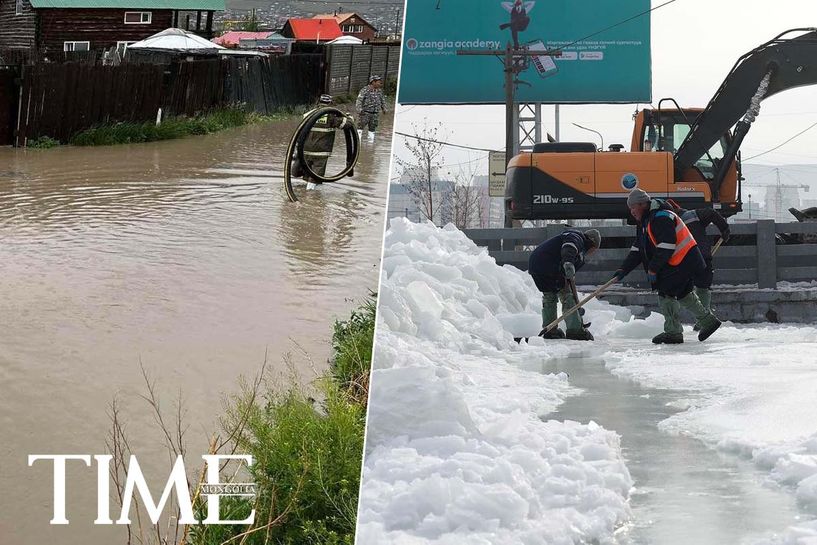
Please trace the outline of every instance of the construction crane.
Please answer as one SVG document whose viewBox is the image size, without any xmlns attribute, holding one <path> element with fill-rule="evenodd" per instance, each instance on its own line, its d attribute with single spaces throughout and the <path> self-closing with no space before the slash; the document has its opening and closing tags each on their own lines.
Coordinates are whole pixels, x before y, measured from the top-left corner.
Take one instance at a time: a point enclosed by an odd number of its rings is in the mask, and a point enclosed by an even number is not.
<svg viewBox="0 0 817 545">
<path fill-rule="evenodd" d="M 811 186 L 804 184 L 781 184 L 780 168 L 773 168 L 776 175 L 776 184 L 761 184 L 745 183 L 744 185 L 747 189 L 756 188 L 765 188 L 767 197 L 769 195 L 769 191 L 773 191 L 773 198 L 772 198 L 774 213 L 774 217 L 775 221 L 784 221 L 783 213 L 784 209 L 783 204 L 783 191 L 786 189 L 793 189 L 798 190 L 802 189 L 806 192 L 809 192 Z"/>
</svg>

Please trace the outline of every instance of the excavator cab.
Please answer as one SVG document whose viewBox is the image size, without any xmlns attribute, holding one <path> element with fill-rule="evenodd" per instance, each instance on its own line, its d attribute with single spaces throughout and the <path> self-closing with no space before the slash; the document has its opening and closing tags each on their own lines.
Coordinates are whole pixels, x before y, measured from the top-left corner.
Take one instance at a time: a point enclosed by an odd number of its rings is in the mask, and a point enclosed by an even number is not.
<svg viewBox="0 0 817 545">
<path fill-rule="evenodd" d="M 689 193 L 688 187 L 705 182 L 709 185 L 709 192 L 714 198 L 700 203 L 697 195 L 686 207 L 712 206 L 717 209 L 726 217 L 741 211 L 740 192 L 740 159 L 739 155 L 727 160 L 731 164 L 725 165 L 723 180 L 716 186 L 714 182 L 720 171 L 732 141 L 732 132 L 727 130 L 717 140 L 674 180 L 676 194 Z M 671 109 L 661 109 L 660 104 L 669 99 L 663 99 L 659 105 L 659 109 L 646 109 L 638 112 L 635 117 L 635 123 L 631 145 L 633 151 L 669 152 L 674 156 L 688 138 L 691 130 L 703 109 L 699 108 L 680 109 L 672 99 L 676 107 Z"/>
</svg>

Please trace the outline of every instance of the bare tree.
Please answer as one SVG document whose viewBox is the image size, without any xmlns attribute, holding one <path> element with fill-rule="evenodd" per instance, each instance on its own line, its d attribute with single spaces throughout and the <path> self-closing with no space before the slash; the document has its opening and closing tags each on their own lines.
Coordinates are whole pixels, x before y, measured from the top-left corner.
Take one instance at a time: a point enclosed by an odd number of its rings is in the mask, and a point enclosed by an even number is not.
<svg viewBox="0 0 817 545">
<path fill-rule="evenodd" d="M 467 170 L 462 169 L 455 175 L 450 194 L 446 200 L 446 206 L 450 208 L 446 214 L 458 229 L 465 229 L 474 226 L 482 218 L 483 198 L 481 188 L 475 185 L 474 178 L 476 173 L 473 166 Z"/>
<path fill-rule="evenodd" d="M 404 144 L 410 153 L 410 159 L 394 158 L 401 171 L 404 186 L 424 218 L 434 222 L 435 214 L 439 217 L 439 208 L 444 197 L 435 186 L 435 176 L 443 162 L 442 157 L 443 143 L 439 138 L 439 132 L 442 126 L 441 122 L 430 126 L 425 119 L 422 125 L 412 124 L 414 138 L 408 138 Z"/>
</svg>

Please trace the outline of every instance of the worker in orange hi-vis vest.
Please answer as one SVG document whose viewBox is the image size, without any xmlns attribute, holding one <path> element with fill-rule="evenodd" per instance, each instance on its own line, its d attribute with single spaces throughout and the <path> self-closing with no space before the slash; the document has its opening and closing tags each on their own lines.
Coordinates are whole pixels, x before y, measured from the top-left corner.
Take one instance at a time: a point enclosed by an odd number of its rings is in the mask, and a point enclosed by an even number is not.
<svg viewBox="0 0 817 545">
<path fill-rule="evenodd" d="M 678 344 L 683 342 L 683 329 L 679 318 L 681 306 L 689 310 L 700 324 L 699 341 L 705 340 L 720 327 L 721 322 L 712 312 L 703 306 L 694 291 L 694 279 L 705 269 L 706 264 L 694 238 L 685 224 L 673 210 L 671 205 L 659 199 L 653 199 L 643 190 L 636 188 L 628 195 L 627 204 L 637 224 L 637 236 L 631 250 L 614 276 L 621 280 L 641 263 L 647 272 L 652 289 L 658 291 L 660 309 L 665 318 L 664 331 L 651 340 L 655 343 Z"/>
</svg>

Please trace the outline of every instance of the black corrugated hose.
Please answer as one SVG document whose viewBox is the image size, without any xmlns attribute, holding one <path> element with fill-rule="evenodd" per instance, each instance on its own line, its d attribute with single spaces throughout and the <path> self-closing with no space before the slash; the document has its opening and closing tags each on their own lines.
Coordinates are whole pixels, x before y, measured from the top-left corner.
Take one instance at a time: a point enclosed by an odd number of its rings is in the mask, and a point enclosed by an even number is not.
<svg viewBox="0 0 817 545">
<path fill-rule="evenodd" d="M 309 165 L 305 160 L 304 153 L 304 144 L 310 132 L 319 119 L 325 115 L 337 114 L 346 117 L 345 113 L 335 107 L 325 107 L 317 109 L 304 119 L 297 128 L 288 146 L 284 168 L 284 187 L 290 202 L 297 202 L 298 198 L 295 194 L 291 183 L 292 171 L 292 159 L 296 155 L 304 174 L 322 183 L 335 182 L 347 176 L 352 175 L 359 156 L 359 138 L 355 124 L 350 121 L 345 124 L 342 130 L 344 134 L 346 146 L 346 166 L 340 173 L 330 176 L 324 175 L 320 176 L 313 172 Z"/>
</svg>

